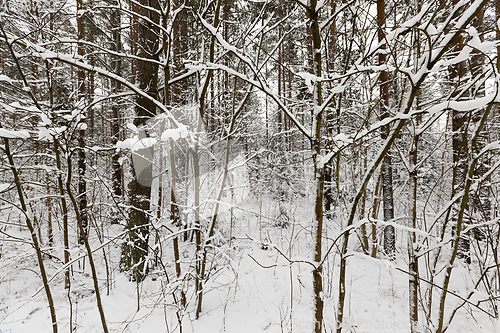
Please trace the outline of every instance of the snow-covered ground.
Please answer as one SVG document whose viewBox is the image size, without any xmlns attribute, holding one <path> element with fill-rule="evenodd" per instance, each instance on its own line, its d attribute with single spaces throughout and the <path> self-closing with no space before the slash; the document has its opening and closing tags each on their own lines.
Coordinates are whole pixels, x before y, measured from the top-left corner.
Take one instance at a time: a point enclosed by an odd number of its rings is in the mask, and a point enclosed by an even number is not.
<svg viewBox="0 0 500 333">
<path fill-rule="evenodd" d="M 107 295 L 106 272 L 101 251 L 95 252 L 106 318 L 111 332 L 179 332 L 179 317 L 182 323 L 182 332 L 231 332 L 254 333 L 313 332 L 311 265 L 303 262 L 290 264 L 287 259 L 308 261 L 311 257 L 310 218 L 310 202 L 304 198 L 294 205 L 288 228 L 277 227 L 274 223 L 279 214 L 278 204 L 270 199 L 257 204 L 248 199 L 244 209 L 234 211 L 233 239 L 214 250 L 216 266 L 211 270 L 211 278 L 205 286 L 203 309 L 199 319 L 195 319 L 196 304 L 191 283 L 188 288 L 186 311 L 179 311 L 173 303 L 170 291 L 172 286 L 160 271 L 153 272 L 140 284 L 131 281 L 118 270 L 119 244 L 105 246 L 109 260 L 111 283 Z M 356 252 L 348 259 L 346 309 L 343 332 L 409 332 L 408 303 L 408 275 L 397 268 L 407 271 L 404 244 L 399 244 L 401 249 L 395 262 L 371 258 Z M 33 249 L 27 243 L 2 241 L 0 264 L 0 333 L 51 332 L 50 316 Z M 81 260 L 74 263 L 70 296 L 71 305 L 68 301 L 68 291 L 64 289 L 64 273 L 57 274 L 51 284 L 55 300 L 60 332 L 69 332 L 71 320 L 73 332 L 101 332 L 102 328 L 96 304 L 88 263 Z M 325 323 L 326 332 L 335 331 L 336 308 L 338 293 L 338 255 L 333 253 L 325 265 L 324 279 Z M 477 310 L 471 311 L 469 306 L 464 306 L 457 313 L 448 332 L 500 332 L 496 322 Z M 460 262 L 455 269 L 450 290 L 465 297 L 472 288 L 469 268 Z M 53 250 L 54 258 L 44 258 L 50 276 L 54 276 L 62 264 L 60 250 Z M 181 249 L 184 270 L 188 269 L 192 256 L 192 246 L 185 243 Z M 27 239 L 26 231 L 17 227 L 3 228 L 9 234 Z M 447 304 L 448 316 L 461 300 L 449 294 Z M 433 315 L 435 321 L 440 292 L 434 288 Z M 327 232 L 330 239 L 338 230 L 338 226 L 329 222 Z M 171 264 L 170 245 L 166 244 L 164 261 Z M 119 233 L 121 226 L 110 226 L 110 235 Z M 428 285 L 421 282 L 421 294 L 425 295 Z M 440 285 L 443 277 L 443 271 L 434 282 Z M 94 248 L 99 244 L 94 236 Z M 81 253 L 71 253 L 75 259 Z"/>
</svg>

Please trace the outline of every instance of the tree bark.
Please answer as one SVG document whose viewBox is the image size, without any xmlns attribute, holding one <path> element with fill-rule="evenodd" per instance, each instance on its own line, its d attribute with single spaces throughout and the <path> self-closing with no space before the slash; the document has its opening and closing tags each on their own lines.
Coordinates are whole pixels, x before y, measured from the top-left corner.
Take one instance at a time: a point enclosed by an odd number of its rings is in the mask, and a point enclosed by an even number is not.
<svg viewBox="0 0 500 333">
<path fill-rule="evenodd" d="M 84 108 L 85 106 L 86 90 L 85 86 L 86 82 L 85 78 L 86 72 L 82 69 L 78 69 L 77 75 L 78 79 L 77 84 L 78 88 L 77 99 L 77 106 L 81 111 L 82 121 L 81 119 L 78 131 L 78 198 L 80 217 L 81 217 L 79 222 L 82 223 L 82 228 L 78 228 L 79 235 L 78 240 L 79 244 L 84 244 L 84 239 L 88 230 L 87 197 L 86 181 L 85 177 L 86 171 L 85 136 L 86 130 L 86 121 L 84 120 L 87 113 Z M 81 13 L 84 9 L 83 4 L 83 0 L 77 0 L 77 31 L 78 41 L 83 40 L 85 35 L 84 14 Z M 78 43 L 77 49 L 79 57 L 82 58 L 85 56 L 85 51 L 84 46 L 80 43 Z M 83 230 L 84 234 L 79 233 Z"/>
<path fill-rule="evenodd" d="M 57 181 L 61 203 L 62 212 L 63 216 L 63 232 L 64 254 L 64 263 L 68 264 L 70 260 L 69 246 L 69 242 L 68 209 L 66 200 L 65 196 L 65 192 L 62 177 L 62 170 L 60 154 L 60 145 L 58 140 L 54 138 L 54 150 L 56 158 L 56 167 L 58 171 Z M 70 267 L 67 267 L 65 271 L 65 288 L 68 289 L 70 288 Z"/>
<path fill-rule="evenodd" d="M 419 333 L 418 324 L 419 318 L 418 303 L 419 275 L 418 258 L 415 254 L 415 245 L 417 240 L 415 232 L 408 232 L 407 246 L 409 262 L 408 266 L 409 276 L 409 295 L 408 299 L 409 305 L 410 327 L 410 333 Z M 408 212 L 409 228 L 417 229 L 417 198 L 418 176 L 417 164 L 418 160 L 418 155 L 419 135 L 417 131 L 421 116 L 417 115 L 412 125 L 413 142 L 411 148 L 409 156 L 409 193 Z M 420 42 L 418 36 L 419 32 L 415 32 L 416 36 L 415 53 L 415 59 L 420 59 Z M 418 112 L 420 108 L 420 90 L 416 90 L 415 108 Z M 416 13 L 420 12 L 421 8 L 420 0 L 416 0 Z"/>
<path fill-rule="evenodd" d="M 325 165 L 325 191 L 324 193 L 325 207 L 324 207 L 327 218 L 333 218 L 332 211 L 334 202 L 333 197 L 334 194 L 333 189 L 333 180 L 338 178 L 338 174 L 334 170 L 333 159 Z M 336 27 L 336 23 L 334 19 L 330 25 L 330 29 L 328 37 L 328 69 L 329 73 L 333 73 L 335 66 L 335 49 Z M 331 135 L 333 136 L 334 124 L 333 115 L 333 111 L 328 111 L 326 118 L 326 125 Z M 331 15 L 335 14 L 336 0 L 331 0 Z M 339 124 L 339 115 L 337 112 L 337 124 Z M 338 125 L 336 130 L 339 130 Z M 337 168 L 336 164 L 335 168 Z"/>
<path fill-rule="evenodd" d="M 132 153 L 133 179 L 129 184 L 130 202 L 130 209 L 126 228 L 131 229 L 128 236 L 130 241 L 123 246 L 123 253 L 121 262 L 123 271 L 132 269 L 132 280 L 141 282 L 147 274 L 147 265 L 150 203 L 152 179 L 152 161 L 153 153 L 152 148 L 144 148 Z M 158 26 L 160 19 L 158 12 L 159 6 L 157 0 L 141 0 L 136 8 L 140 16 L 138 27 L 138 56 L 143 59 L 159 60 L 159 49 Z M 137 64 L 136 82 L 139 87 L 155 100 L 158 96 L 158 63 L 138 59 Z M 136 100 L 134 124 L 139 130 L 139 139 L 145 139 L 148 135 L 147 130 L 143 128 L 156 113 L 155 103 L 150 99 L 138 95 Z M 153 7 L 152 11 L 146 7 Z"/>
<path fill-rule="evenodd" d="M 313 239 L 315 246 L 314 257 L 315 269 L 313 270 L 314 314 L 314 333 L 323 333 L 323 310 L 324 306 L 323 295 L 323 268 L 321 264 L 322 260 L 323 207 L 325 175 L 325 165 L 320 163 L 322 144 L 321 132 L 322 122 L 322 113 L 314 110 L 323 104 L 322 87 L 322 83 L 319 81 L 315 83 L 314 102 L 314 108 L 312 114 L 314 135 L 311 141 L 311 148 L 314 166 L 314 171 L 316 187 L 315 212 L 313 230 Z M 320 15 L 316 0 L 312 0 L 310 6 L 306 9 L 308 17 L 311 22 L 311 27 L 313 67 L 314 74 L 317 78 L 322 76 L 322 68 L 321 33 L 319 23 Z"/>
<path fill-rule="evenodd" d="M 123 193 L 122 184 L 122 168 L 120 161 L 121 153 L 117 150 L 112 153 L 112 183 L 113 193 L 115 197 L 115 200 L 120 200 Z M 121 52 L 121 17 L 119 9 L 114 9 L 110 19 L 113 32 L 113 41 L 111 47 L 112 50 L 116 52 Z M 120 138 L 120 98 L 114 98 L 111 109 L 112 113 L 111 117 L 112 119 L 111 127 L 112 135 L 111 141 L 114 147 Z M 122 74 L 122 64 L 120 56 L 113 56 L 111 66 L 114 73 L 120 77 Z M 118 94 L 121 89 L 121 85 L 118 81 L 112 80 L 111 82 L 113 94 Z"/>
<path fill-rule="evenodd" d="M 390 221 L 394 219 L 393 186 L 392 163 L 391 151 L 389 150 L 384 158 L 382 169 L 382 185 L 384 221 Z M 389 117 L 389 79 L 387 70 L 382 70 L 379 76 L 380 94 L 380 118 L 383 119 Z M 385 254 L 393 261 L 395 252 L 395 232 L 393 226 L 389 225 L 384 228 L 384 241 L 383 246 Z M 378 43 L 384 42 L 385 38 L 385 26 L 386 22 L 385 9 L 385 0 L 377 0 Z M 381 47 L 381 51 L 378 55 L 378 61 L 380 66 L 386 65 L 386 56 L 385 52 L 386 48 L 385 42 Z M 390 125 L 385 125 L 382 130 L 381 136 L 384 141 L 389 136 L 390 130 Z"/>
<path fill-rule="evenodd" d="M 473 219 L 472 223 L 485 222 L 490 221 L 492 213 L 492 205 L 491 201 L 492 193 L 492 188 L 489 181 L 482 184 L 476 193 L 472 198 L 471 203 L 471 215 Z M 473 51 L 470 63 L 472 78 L 482 80 L 484 63 L 485 57 L 483 53 L 479 51 Z M 478 138 L 476 147 L 472 147 L 471 154 L 473 156 L 479 153 L 490 141 L 490 135 L 491 125 L 487 123 L 484 129 L 480 133 Z M 491 154 L 485 153 L 479 160 L 475 175 L 476 178 L 480 178 L 487 173 L 491 164 Z M 484 41 L 484 9 L 483 7 L 475 18 L 473 25 L 476 29 L 481 41 Z M 485 97 L 485 83 L 483 82 L 471 90 L 471 96 L 476 97 Z M 484 112 L 484 108 L 472 111 L 472 120 L 473 124 L 477 124 L 481 118 Z M 472 233 L 476 240 L 485 240 L 486 234 L 483 228 L 476 228 Z"/>
<path fill-rule="evenodd" d="M 469 147 L 467 138 L 471 112 L 451 109 L 452 137 L 453 174 L 452 187 L 452 191 L 451 198 L 464 189 L 468 167 L 468 153 Z M 450 66 L 450 72 L 449 76 L 450 82 L 455 90 L 452 95 L 453 98 L 463 99 L 469 92 L 463 92 L 458 88 L 465 83 L 463 81 L 467 71 L 467 61 L 462 61 L 457 64 Z M 459 244 L 458 249 L 458 257 L 464 259 L 465 262 L 470 262 L 470 243 L 468 235 L 462 235 L 457 240 Z M 463 36 L 458 37 L 454 46 L 454 53 L 459 54 L 462 50 L 465 42 Z M 457 213 L 459 209 L 455 204 L 452 220 L 452 232 L 456 234 L 457 222 Z M 452 4 L 457 6 L 458 0 L 453 0 Z M 457 17 L 463 10 L 462 9 L 456 12 Z M 465 209 L 469 210 L 469 204 Z"/>
<path fill-rule="evenodd" d="M 408 266 L 409 274 L 409 301 L 410 323 L 411 333 L 418 333 L 418 294 L 419 280 L 418 259 L 415 254 L 416 235 L 413 231 L 408 233 L 408 238 L 407 245 L 409 262 Z M 414 125 L 412 150 L 411 148 L 409 159 L 409 200 L 408 204 L 409 210 L 408 215 L 409 223 L 408 227 L 415 229 L 417 228 L 417 189 L 418 181 L 416 165 L 417 165 L 419 136 L 415 133 L 419 122 L 418 120 L 419 116 L 417 116 Z M 419 103 L 417 94 L 416 102 L 417 110 Z"/>
<path fill-rule="evenodd" d="M 178 11 L 180 9 L 173 23 L 172 36 L 173 41 L 172 45 L 173 77 L 182 75 L 185 71 L 184 59 L 187 59 L 188 47 L 187 38 L 188 40 L 188 17 L 187 8 L 179 9 L 185 5 L 182 0 L 175 0 L 174 5 Z M 184 105 L 188 103 L 186 92 L 188 88 L 188 79 L 184 79 L 171 85 L 171 102 L 173 105 L 178 104 Z"/>
</svg>

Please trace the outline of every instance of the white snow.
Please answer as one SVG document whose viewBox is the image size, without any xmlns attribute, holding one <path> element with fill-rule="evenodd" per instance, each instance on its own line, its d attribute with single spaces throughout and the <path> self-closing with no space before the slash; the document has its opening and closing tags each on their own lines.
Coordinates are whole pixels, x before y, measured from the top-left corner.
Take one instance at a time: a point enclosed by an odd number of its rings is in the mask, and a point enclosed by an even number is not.
<svg viewBox="0 0 500 333">
<path fill-rule="evenodd" d="M 481 42 L 480 38 L 477 31 L 474 27 L 470 26 L 468 30 L 469 35 L 473 38 L 467 44 L 471 46 L 471 47 L 481 52 L 486 53 L 487 53 L 495 49 L 497 45 L 498 41 L 497 42 L 487 41 Z"/>
<path fill-rule="evenodd" d="M 11 185 L 12 184 L 0 183 L 0 192 L 2 192 L 8 189 Z"/>
<path fill-rule="evenodd" d="M 128 129 L 132 130 L 132 131 L 136 132 L 138 131 L 136 126 L 132 123 L 127 123 L 127 125 L 126 125 Z"/>
<path fill-rule="evenodd" d="M 67 130 L 67 126 L 57 127 L 52 127 L 54 128 L 43 126 L 39 126 L 37 127 L 38 131 L 38 139 L 42 141 L 52 141 L 54 137 L 58 136 L 59 135 Z"/>
<path fill-rule="evenodd" d="M 82 122 L 77 125 L 77 130 L 86 130 L 87 128 L 87 124 Z"/>
<path fill-rule="evenodd" d="M 0 137 L 4 138 L 13 139 L 25 139 L 30 137 L 30 133 L 26 130 L 11 130 L 3 128 L 0 128 Z"/>
<path fill-rule="evenodd" d="M 118 141 L 116 145 L 116 148 L 121 149 L 127 149 L 132 151 L 136 151 L 142 149 L 153 147 L 157 142 L 157 139 L 152 137 L 148 137 L 140 139 L 138 135 L 136 135 L 130 138 L 129 138 L 122 141 Z"/>
<path fill-rule="evenodd" d="M 353 139 L 348 136 L 347 134 L 343 133 L 339 133 L 332 139 L 337 142 L 342 142 L 344 144 L 348 144 L 353 143 Z"/>
<path fill-rule="evenodd" d="M 296 73 L 296 75 L 300 76 L 305 82 L 307 86 L 310 93 L 312 93 L 314 90 L 314 86 L 319 80 L 319 78 L 315 75 L 311 73 L 305 72 L 298 72 L 300 73 Z"/>
<path fill-rule="evenodd" d="M 12 79 L 6 75 L 0 74 L 0 82 L 6 82 L 12 85 L 13 83 Z"/>
<path fill-rule="evenodd" d="M 182 125 L 178 128 L 168 129 L 164 131 L 161 135 L 161 139 L 162 141 L 166 141 L 170 139 L 176 141 L 181 138 L 186 138 L 188 134 L 188 130 L 187 129 L 184 125 Z"/>
</svg>

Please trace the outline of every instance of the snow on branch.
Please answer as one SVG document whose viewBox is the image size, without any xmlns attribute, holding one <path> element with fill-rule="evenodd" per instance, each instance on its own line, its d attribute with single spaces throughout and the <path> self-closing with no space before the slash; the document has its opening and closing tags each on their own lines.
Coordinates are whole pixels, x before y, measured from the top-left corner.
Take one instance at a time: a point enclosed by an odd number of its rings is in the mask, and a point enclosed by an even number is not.
<svg viewBox="0 0 500 333">
<path fill-rule="evenodd" d="M 475 0 L 465 11 L 454 25 L 456 30 L 454 33 L 450 33 L 446 34 L 439 44 L 435 48 L 438 52 L 429 58 L 429 63 L 426 69 L 431 69 L 435 64 L 441 57 L 449 48 L 449 46 L 453 44 L 453 40 L 459 36 L 463 30 L 470 22 L 476 15 L 479 10 L 484 7 L 488 0 Z M 457 4 L 455 8 L 459 8 L 462 4 Z"/>
<path fill-rule="evenodd" d="M 12 85 L 13 85 L 13 80 L 9 77 L 6 75 L 2 75 L 4 74 L 0 75 L 0 82 L 6 82 Z"/>
<path fill-rule="evenodd" d="M 10 130 L 2 128 L 0 128 L 0 137 L 10 139 L 26 139 L 30 137 L 30 133 L 26 130 Z"/>
<path fill-rule="evenodd" d="M 293 114 L 283 103 L 278 95 L 274 93 L 265 85 L 263 83 L 259 75 L 260 72 L 251 59 L 244 55 L 235 47 L 226 42 L 221 34 L 216 31 L 218 30 L 199 15 L 197 16 L 203 25 L 217 40 L 224 49 L 232 53 L 248 66 L 254 75 L 255 76 L 255 80 L 250 79 L 249 77 L 234 70 L 226 66 L 212 63 L 206 63 L 209 68 L 213 69 L 217 68 L 225 71 L 251 84 L 272 98 L 304 135 L 310 140 L 310 132 Z"/>
<path fill-rule="evenodd" d="M 39 45 L 28 42 L 30 47 L 37 52 L 40 57 L 45 60 L 48 59 L 55 59 L 59 61 L 84 70 L 96 73 L 102 76 L 120 83 L 132 91 L 137 95 L 149 100 L 154 103 L 156 107 L 166 114 L 176 127 L 180 127 L 181 125 L 171 113 L 167 107 L 158 100 L 154 98 L 121 76 L 115 74 L 102 68 L 88 64 L 76 58 L 72 55 L 50 51 Z"/>
</svg>

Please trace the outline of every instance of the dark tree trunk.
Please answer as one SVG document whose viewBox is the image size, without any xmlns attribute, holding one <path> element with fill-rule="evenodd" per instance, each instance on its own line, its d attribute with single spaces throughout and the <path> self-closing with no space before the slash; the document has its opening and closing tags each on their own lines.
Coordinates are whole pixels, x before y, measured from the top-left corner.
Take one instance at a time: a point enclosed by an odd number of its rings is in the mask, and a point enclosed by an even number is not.
<svg viewBox="0 0 500 333">
<path fill-rule="evenodd" d="M 61 206 L 63 217 L 63 232 L 64 254 L 64 263 L 68 264 L 70 260 L 69 243 L 68 209 L 66 200 L 64 187 L 62 177 L 62 170 L 60 154 L 60 145 L 57 139 L 54 142 L 54 149 L 56 160 L 56 167 L 58 171 L 57 180 L 58 188 L 61 202 Z M 65 268 L 65 289 L 69 289 L 71 284 L 70 275 L 70 267 Z"/>
<path fill-rule="evenodd" d="M 493 192 L 489 181 L 481 184 L 476 194 L 472 197 L 471 206 L 471 212 L 473 219 L 473 223 L 489 221 L 491 219 L 492 209 L 491 197 Z M 471 66 L 471 73 L 473 78 L 479 78 L 483 75 L 484 58 L 484 54 L 480 52 L 474 52 L 470 62 Z M 491 125 L 486 124 L 484 129 L 480 133 L 476 146 L 472 147 L 472 156 L 479 153 L 490 141 L 490 137 Z M 487 173 L 491 164 L 491 154 L 485 153 L 479 160 L 475 175 L 479 179 Z M 483 41 L 484 25 L 484 7 L 475 18 L 473 24 L 477 31 L 482 42 Z M 483 83 L 470 93 L 474 97 L 485 97 L 485 85 Z M 475 126 L 480 120 L 484 113 L 484 107 L 473 112 L 472 121 Z M 485 240 L 486 236 L 484 229 L 478 228 L 473 230 L 473 235 L 476 240 Z"/>
<path fill-rule="evenodd" d="M 452 198 L 457 193 L 463 190 L 468 169 L 468 153 L 469 147 L 467 137 L 471 113 L 465 111 L 451 110 L 452 130 L 452 149 L 453 163 Z M 465 60 L 449 67 L 449 72 L 450 83 L 455 90 L 451 97 L 460 99 L 466 97 L 469 92 L 462 92 L 459 87 L 464 84 L 464 80 L 467 70 L 467 64 Z M 470 262 L 470 242 L 467 234 L 462 234 L 458 239 L 458 257 L 463 259 L 467 262 Z M 460 35 L 454 47 L 455 54 L 460 53 L 464 46 L 464 38 Z M 452 222 L 452 233 L 456 233 L 457 216 L 458 206 L 455 204 Z M 453 0 L 453 5 L 457 4 L 459 0 Z M 460 9 L 457 13 L 462 13 Z M 466 210 L 469 210 L 468 204 Z"/>
<path fill-rule="evenodd" d="M 119 200 L 123 193 L 122 184 L 122 167 L 119 160 L 122 154 L 118 151 L 114 151 L 112 157 L 112 171 L 113 169 L 112 179 L 113 193 L 115 197 L 115 200 Z M 112 50 L 116 52 L 121 52 L 121 31 L 119 28 L 121 25 L 120 9 L 116 9 L 112 12 L 110 21 L 113 31 L 113 42 L 111 46 Z M 115 145 L 119 141 L 120 127 L 120 98 L 115 98 L 112 103 L 112 116 L 111 114 L 112 121 L 111 125 L 112 137 L 112 144 Z M 121 76 L 122 72 L 122 68 L 121 58 L 118 56 L 112 56 L 112 70 L 116 75 Z M 121 84 L 115 80 L 111 81 L 112 89 L 112 93 L 115 94 L 119 93 L 121 89 Z"/>
<path fill-rule="evenodd" d="M 178 14 L 173 24 L 173 30 L 172 35 L 173 41 L 172 50 L 173 66 L 174 64 L 173 73 L 173 77 L 176 77 L 184 73 L 186 69 L 183 60 L 186 59 L 188 52 L 188 45 L 187 41 L 188 35 L 188 15 L 187 8 L 183 8 Z M 172 94 L 171 99 L 171 104 L 185 104 L 190 101 L 186 97 L 186 92 L 188 88 L 188 80 L 184 79 L 171 85 L 171 90 Z M 182 0 L 177 0 L 174 4 L 177 9 L 183 5 Z"/>
<path fill-rule="evenodd" d="M 152 161 L 153 155 L 152 148 L 145 148 L 132 153 L 133 178 L 129 185 L 130 209 L 127 223 L 127 227 L 130 231 L 128 236 L 130 241 L 124 245 L 121 262 L 123 271 L 132 269 L 132 279 L 136 281 L 142 281 L 147 273 L 147 265 L 150 203 L 152 179 Z M 138 96 L 136 100 L 134 125 L 139 128 L 139 138 L 142 139 L 148 136 L 147 131 L 142 128 L 156 113 L 156 107 L 152 99 L 157 99 L 158 93 L 157 85 L 158 81 L 158 64 L 142 60 L 137 60 L 136 84 L 151 97 Z M 146 8 L 160 9 L 157 0 L 140 0 L 140 4 L 136 7 L 140 16 L 138 27 L 138 56 L 143 59 L 159 60 L 159 31 L 158 26 L 160 19 L 159 14 L 155 11 Z M 147 17 L 150 21 L 142 19 Z"/>
</svg>

